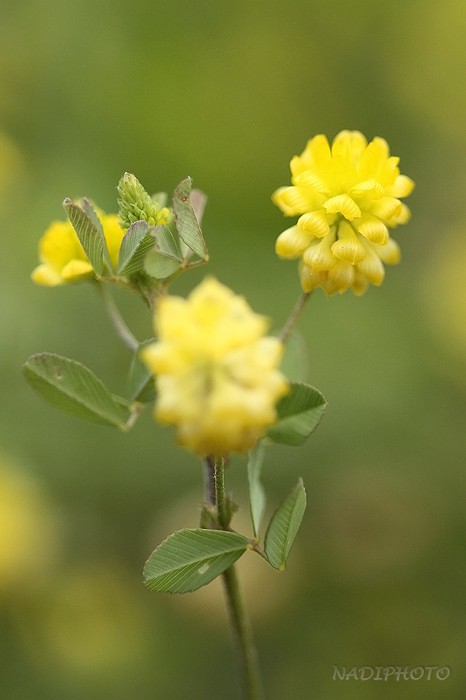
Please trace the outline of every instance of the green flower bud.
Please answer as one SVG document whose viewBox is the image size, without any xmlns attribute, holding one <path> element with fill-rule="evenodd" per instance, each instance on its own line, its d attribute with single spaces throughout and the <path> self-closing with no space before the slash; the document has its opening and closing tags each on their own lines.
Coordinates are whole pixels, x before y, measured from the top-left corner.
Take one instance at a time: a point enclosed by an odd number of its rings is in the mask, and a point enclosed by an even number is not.
<svg viewBox="0 0 466 700">
<path fill-rule="evenodd" d="M 146 221 L 149 225 L 154 226 L 168 223 L 171 216 L 170 210 L 162 205 L 160 195 L 156 199 L 151 197 L 146 191 L 137 178 L 132 173 L 124 173 L 118 184 L 118 192 L 119 196 L 118 201 L 120 209 L 119 215 L 125 228 L 129 228 L 134 222 L 141 220 Z"/>
</svg>

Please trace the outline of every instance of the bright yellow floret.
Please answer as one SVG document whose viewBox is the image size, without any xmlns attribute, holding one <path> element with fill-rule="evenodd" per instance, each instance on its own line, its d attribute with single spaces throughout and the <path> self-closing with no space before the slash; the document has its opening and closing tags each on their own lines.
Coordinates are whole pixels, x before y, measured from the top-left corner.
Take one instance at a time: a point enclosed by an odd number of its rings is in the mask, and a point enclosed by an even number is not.
<svg viewBox="0 0 466 700">
<path fill-rule="evenodd" d="M 155 319 L 155 330 L 160 340 L 142 350 L 142 358 L 156 376 L 157 390 L 156 418 L 160 421 L 176 426 L 178 443 L 203 456 L 218 456 L 252 447 L 263 434 L 265 429 L 276 421 L 275 403 L 288 391 L 287 381 L 278 369 L 283 347 L 278 339 L 265 336 L 269 324 L 265 318 L 254 313 L 245 300 L 212 278 L 206 278 L 186 299 L 168 296 L 160 300 Z"/>
<path fill-rule="evenodd" d="M 300 216 L 296 225 L 284 231 L 277 239 L 276 252 L 280 257 L 290 259 L 300 258 L 300 279 L 304 291 L 309 292 L 320 286 L 328 293 L 343 292 L 350 288 L 357 294 L 363 294 L 369 284 L 380 285 L 384 278 L 384 263 L 396 264 L 400 257 L 398 245 L 389 235 L 389 229 L 408 222 L 411 211 L 399 200 L 413 192 L 414 182 L 399 172 L 399 158 L 390 156 L 388 145 L 384 139 L 376 137 L 368 144 L 366 139 L 359 131 L 341 131 L 330 146 L 325 135 L 317 135 L 308 142 L 301 156 L 295 156 L 291 161 L 292 186 L 278 188 L 271 198 L 286 216 Z"/>
<path fill-rule="evenodd" d="M 31 277 L 38 284 L 48 286 L 56 286 L 93 277 L 93 269 L 75 232 L 70 222 L 55 221 L 51 224 L 42 237 L 39 243 L 39 256 L 42 263 L 33 270 Z M 109 254 L 113 267 L 117 265 L 120 246 L 125 232 L 122 228 L 120 218 L 116 215 L 108 215 L 99 213 Z"/>
</svg>

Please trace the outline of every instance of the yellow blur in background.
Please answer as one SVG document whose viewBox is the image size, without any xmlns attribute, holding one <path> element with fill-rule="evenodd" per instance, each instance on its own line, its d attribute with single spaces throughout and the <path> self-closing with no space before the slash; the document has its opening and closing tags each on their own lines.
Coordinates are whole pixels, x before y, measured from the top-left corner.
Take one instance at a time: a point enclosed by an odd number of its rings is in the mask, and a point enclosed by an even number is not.
<svg viewBox="0 0 466 700">
<path fill-rule="evenodd" d="M 15 595 L 16 590 L 27 588 L 33 582 L 44 577 L 55 561 L 60 534 L 60 529 L 56 516 L 48 505 L 38 486 L 30 476 L 23 473 L 17 465 L 9 464 L 4 458 L 0 458 L 0 588 L 3 595 Z"/>
<path fill-rule="evenodd" d="M 175 445 L 171 429 L 153 424 L 150 408 L 128 435 L 74 419 L 41 402 L 22 378 L 20 365 L 32 352 L 55 352 L 86 363 L 114 392 L 125 394 L 129 353 L 118 343 L 91 284 L 38 289 L 29 278 L 38 261 L 38 242 L 52 220 L 64 220 L 63 198 L 88 196 L 106 211 L 116 211 L 116 184 L 124 171 L 134 172 L 150 192 L 170 191 L 188 174 L 209 197 L 202 227 L 210 252 L 210 265 L 185 275 L 172 289 L 183 296 L 208 273 L 247 298 L 254 310 L 270 317 L 275 328 L 282 326 L 300 291 L 294 263 L 278 260 L 273 249 L 278 235 L 289 223 L 271 203 L 271 193 L 289 178 L 289 161 L 314 134 L 325 133 L 330 140 L 342 129 L 358 129 L 370 139 L 383 136 L 417 186 L 409 200 L 413 220 L 393 233 L 403 255 L 399 266 L 389 268 L 383 285 L 360 298 L 313 296 L 299 329 L 309 348 L 308 379 L 330 402 L 323 423 L 303 448 L 271 448 L 264 470 L 269 515 L 302 475 L 308 492 L 308 510 L 286 571 L 280 575 L 246 556 L 241 565 L 270 700 L 416 698 L 463 699 L 466 690 L 464 629 L 466 321 L 464 274 L 466 267 L 466 139 L 464 90 L 466 13 L 463 0 L 394 2 L 220 2 L 173 0 L 58 3 L 54 0 L 31 0 L 26 4 L 7 2 L 0 24 L 0 387 L 0 697 L 13 700 L 149 700 L 169 698 L 237 697 L 234 660 L 218 585 L 184 598 L 147 593 L 142 584 L 142 565 L 153 548 L 175 528 L 198 526 L 203 474 L 198 460 Z M 448 681 L 375 682 L 332 681 L 333 666 L 450 665 Z M 140 340 L 152 337 L 150 314 L 138 300 L 115 294 L 131 329 Z M 235 456 L 226 478 L 242 508 L 238 520 L 248 530 L 245 461 Z"/>
</svg>

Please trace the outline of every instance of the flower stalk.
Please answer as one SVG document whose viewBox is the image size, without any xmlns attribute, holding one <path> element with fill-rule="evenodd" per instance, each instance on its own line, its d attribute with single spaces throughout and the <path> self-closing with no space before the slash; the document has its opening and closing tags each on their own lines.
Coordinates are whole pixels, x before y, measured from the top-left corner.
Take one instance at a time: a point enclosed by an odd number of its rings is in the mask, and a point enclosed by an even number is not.
<svg viewBox="0 0 466 700">
<path fill-rule="evenodd" d="M 263 700 L 264 696 L 257 651 L 253 637 L 251 623 L 242 599 L 236 568 L 232 564 L 222 575 L 231 627 L 235 640 L 241 665 L 245 700 Z M 225 465 L 223 457 L 215 460 L 208 456 L 204 461 L 205 467 L 204 496 L 206 505 L 215 507 L 216 511 L 217 529 L 228 530 L 229 521 L 225 487 Z"/>
<path fill-rule="evenodd" d="M 130 330 L 123 318 L 107 286 L 103 284 L 98 284 L 98 288 L 101 295 L 104 307 L 107 314 L 117 335 L 125 346 L 134 353 L 139 347 L 139 342 Z"/>
<path fill-rule="evenodd" d="M 242 662 L 244 678 L 245 696 L 248 700 L 263 700 L 264 696 L 262 681 L 260 673 L 257 651 L 254 643 L 250 621 L 243 604 L 235 566 L 233 565 L 223 573 L 222 577 L 227 598 L 231 624 L 235 632 L 239 652 Z"/>
<path fill-rule="evenodd" d="M 295 328 L 301 316 L 307 301 L 311 297 L 311 292 L 303 292 L 298 299 L 295 306 L 287 320 L 283 328 L 278 337 L 284 345 Z"/>
</svg>

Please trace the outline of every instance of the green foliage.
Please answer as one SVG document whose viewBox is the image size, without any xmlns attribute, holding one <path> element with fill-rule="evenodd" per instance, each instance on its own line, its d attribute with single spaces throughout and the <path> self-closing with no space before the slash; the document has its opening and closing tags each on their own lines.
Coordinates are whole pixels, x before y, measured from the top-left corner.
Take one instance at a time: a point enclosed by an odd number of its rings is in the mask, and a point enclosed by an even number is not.
<svg viewBox="0 0 466 700">
<path fill-rule="evenodd" d="M 144 264 L 144 268 L 147 274 L 159 280 L 164 280 L 170 277 L 178 271 L 181 267 L 181 261 L 168 255 L 160 253 L 155 247 L 147 254 Z"/>
<path fill-rule="evenodd" d="M 266 499 L 264 489 L 260 480 L 261 471 L 265 455 L 265 445 L 264 441 L 260 441 L 250 453 L 247 468 L 248 472 L 249 492 L 249 505 L 252 525 L 255 539 L 258 538 L 260 526 L 265 508 Z"/>
<path fill-rule="evenodd" d="M 144 568 L 144 581 L 149 590 L 174 593 L 184 593 L 193 591 L 207 584 L 233 564 L 246 550 L 248 546 L 248 539 L 236 533 L 218 530 L 194 529 L 185 529 L 175 532 L 159 545 L 149 558 Z"/>
<path fill-rule="evenodd" d="M 300 479 L 296 487 L 275 512 L 268 527 L 265 538 L 265 553 L 270 564 L 279 571 L 284 569 L 293 543 L 302 520 L 306 506 L 306 494 L 302 480 Z"/>
<path fill-rule="evenodd" d="M 149 232 L 149 224 L 144 221 L 137 221 L 131 225 L 123 237 L 119 253 L 117 272 L 120 275 L 130 276 L 139 272 L 143 269 L 145 256 L 147 252 L 154 244 L 154 240 Z"/>
<path fill-rule="evenodd" d="M 124 224 L 131 226 L 123 239 L 119 257 L 118 274 L 127 276 L 131 276 L 144 271 L 146 275 L 160 281 L 170 278 L 180 271 L 199 264 L 208 260 L 207 249 L 199 223 L 202 216 L 207 197 L 199 190 L 191 191 L 191 178 L 184 179 L 173 192 L 174 223 L 158 223 L 165 220 L 167 210 L 162 210 L 167 197 L 163 192 L 150 197 L 135 176 L 126 172 L 118 184 L 120 210 L 119 214 Z"/>
<path fill-rule="evenodd" d="M 90 262 L 97 276 L 102 276 L 105 272 L 106 268 L 111 271 L 112 267 L 101 223 L 89 199 L 83 198 L 78 204 L 67 197 L 62 203 L 73 227 Z"/>
<path fill-rule="evenodd" d="M 151 276 L 159 280 L 164 280 L 175 274 L 180 268 L 180 263 L 166 256 L 162 255 L 155 250 L 151 250 L 147 256 L 145 262 L 145 271 Z"/>
<path fill-rule="evenodd" d="M 42 353 L 31 356 L 23 366 L 24 373 L 28 381 L 35 390 L 51 403 L 63 410 L 79 417 L 91 420 L 98 423 L 126 429 L 126 424 L 131 416 L 130 405 L 125 399 L 112 395 L 101 381 L 87 367 L 76 361 L 54 354 Z"/>
<path fill-rule="evenodd" d="M 199 223 L 194 211 L 190 196 L 192 183 L 192 179 L 188 177 L 179 184 L 175 190 L 173 196 L 173 207 L 175 218 L 175 225 L 181 239 L 191 251 L 192 251 L 202 260 L 208 260 L 208 256 L 207 249 Z"/>
<path fill-rule="evenodd" d="M 183 262 L 183 256 L 180 245 L 180 240 L 176 232 L 169 226 L 162 225 L 153 229 L 153 233 L 155 241 L 155 249 L 160 255 L 178 262 L 178 266 Z"/>
<path fill-rule="evenodd" d="M 267 431 L 267 437 L 274 442 L 291 445 L 301 445 L 320 423 L 326 408 L 326 401 L 320 392 L 309 384 L 291 382 L 291 392 L 277 404 L 278 421 Z"/>
<path fill-rule="evenodd" d="M 180 246 L 180 241 L 176 233 L 166 226 L 157 226 L 153 231 L 155 242 L 155 246 L 147 255 L 145 261 L 145 270 L 147 274 L 160 280 L 168 278 L 179 270 L 182 265 L 183 257 Z"/>
<path fill-rule="evenodd" d="M 139 358 L 139 349 L 152 342 L 154 340 L 149 340 L 142 343 L 138 349 L 134 352 L 130 365 L 128 375 L 128 390 L 131 401 L 139 401 L 143 403 L 149 402 L 155 400 L 155 388 L 153 376 L 145 364 Z"/>
</svg>

